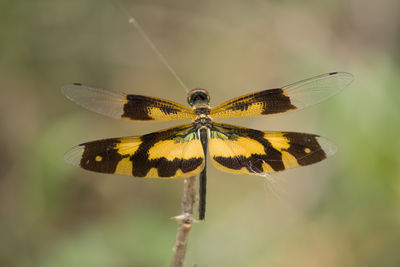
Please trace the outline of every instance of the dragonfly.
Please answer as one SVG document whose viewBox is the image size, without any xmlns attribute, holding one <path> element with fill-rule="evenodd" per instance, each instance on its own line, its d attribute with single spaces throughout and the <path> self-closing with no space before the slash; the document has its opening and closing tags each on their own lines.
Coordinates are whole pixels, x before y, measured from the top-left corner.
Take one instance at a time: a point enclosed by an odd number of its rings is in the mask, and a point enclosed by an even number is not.
<svg viewBox="0 0 400 267">
<path fill-rule="evenodd" d="M 320 102 L 336 94 L 353 81 L 353 75 L 345 72 L 332 72 L 310 78 L 282 87 L 260 91 L 235 98 L 214 107 L 210 107 L 210 97 L 207 90 L 199 88 L 189 91 L 187 97 L 188 106 L 159 98 L 118 92 L 76 83 L 63 86 L 61 91 L 67 98 L 91 111 L 114 118 L 135 121 L 192 121 L 187 124 L 139 136 L 112 138 L 83 143 L 72 148 L 64 155 L 65 161 L 86 170 L 102 173 L 126 175 L 135 177 L 168 179 L 173 178 L 186 178 L 199 174 L 200 182 L 199 220 L 204 220 L 205 215 L 207 151 L 213 165 L 218 169 L 232 174 L 265 175 L 296 167 L 305 166 L 319 162 L 334 154 L 337 148 L 330 140 L 315 134 L 279 131 L 263 131 L 217 122 L 214 119 L 266 116 L 292 112 Z"/>
</svg>

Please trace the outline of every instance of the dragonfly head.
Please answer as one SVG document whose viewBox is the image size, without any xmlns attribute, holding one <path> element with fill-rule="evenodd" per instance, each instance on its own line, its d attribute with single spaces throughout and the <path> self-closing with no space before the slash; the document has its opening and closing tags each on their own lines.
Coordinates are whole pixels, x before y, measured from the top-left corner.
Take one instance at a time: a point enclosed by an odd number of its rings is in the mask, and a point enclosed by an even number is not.
<svg viewBox="0 0 400 267">
<path fill-rule="evenodd" d="M 204 89 L 200 88 L 196 88 L 189 91 L 187 98 L 187 100 L 190 106 L 193 107 L 205 105 L 209 106 L 210 98 L 208 91 Z"/>
</svg>

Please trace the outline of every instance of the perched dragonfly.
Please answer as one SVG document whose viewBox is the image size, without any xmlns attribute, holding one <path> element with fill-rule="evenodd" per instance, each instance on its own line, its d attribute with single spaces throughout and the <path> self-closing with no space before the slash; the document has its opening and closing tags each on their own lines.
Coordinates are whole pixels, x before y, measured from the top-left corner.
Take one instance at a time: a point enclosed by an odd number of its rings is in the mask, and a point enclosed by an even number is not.
<svg viewBox="0 0 400 267">
<path fill-rule="evenodd" d="M 92 87 L 77 83 L 62 87 L 62 91 L 67 98 L 92 111 L 115 118 L 137 121 L 161 121 L 190 120 L 191 123 L 140 136 L 113 138 L 87 142 L 74 147 L 65 154 L 65 161 L 87 170 L 103 173 L 118 174 L 147 178 L 183 178 L 192 176 L 200 173 L 200 192 L 199 219 L 205 219 L 206 154 L 208 149 L 212 163 L 216 168 L 229 173 L 240 174 L 260 175 L 282 171 L 294 167 L 310 165 L 321 161 L 336 152 L 336 146 L 325 138 L 313 134 L 290 132 L 262 131 L 215 122 L 214 119 L 224 118 L 265 116 L 286 113 L 298 110 L 325 100 L 338 92 L 353 80 L 353 75 L 343 72 L 332 72 L 307 79 L 279 88 L 265 90 L 235 98 L 217 106 L 209 107 L 210 97 L 205 89 L 197 88 L 190 91 L 187 97 L 189 107 L 159 98 L 123 93 Z"/>
</svg>

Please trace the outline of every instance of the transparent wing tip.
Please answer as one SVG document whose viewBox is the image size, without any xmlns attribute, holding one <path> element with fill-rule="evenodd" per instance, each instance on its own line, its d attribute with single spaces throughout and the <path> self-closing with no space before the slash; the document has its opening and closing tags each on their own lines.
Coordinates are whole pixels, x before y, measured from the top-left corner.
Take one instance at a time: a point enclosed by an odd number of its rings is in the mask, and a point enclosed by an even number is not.
<svg viewBox="0 0 400 267">
<path fill-rule="evenodd" d="M 283 88 L 290 98 L 293 105 L 299 108 L 304 108 L 321 102 L 333 96 L 338 93 L 352 82 L 354 78 L 352 74 L 345 72 L 330 72 L 332 73 L 327 73 L 306 79 L 292 84 L 284 87 Z"/>
<path fill-rule="evenodd" d="M 75 84 L 66 84 L 64 85 L 60 88 L 61 92 L 65 95 L 67 91 L 68 91 L 70 87 L 74 85 Z"/>
<path fill-rule="evenodd" d="M 64 155 L 64 161 L 72 165 L 80 167 L 80 163 L 84 150 L 84 146 L 80 145 L 78 145 L 68 150 Z"/>
<path fill-rule="evenodd" d="M 80 83 L 74 83 L 72 84 L 68 84 L 61 87 L 61 91 L 64 96 L 70 100 L 79 105 L 87 109 L 103 115 L 109 116 L 115 118 L 120 118 L 123 112 L 123 107 L 125 103 L 126 94 L 123 93 L 85 85 Z"/>
<path fill-rule="evenodd" d="M 338 150 L 337 145 L 330 140 L 326 138 L 322 137 L 318 136 L 320 137 L 317 137 L 317 140 L 320 145 L 322 149 L 328 157 L 334 155 L 337 151 Z"/>
<path fill-rule="evenodd" d="M 80 86 L 82 86 L 82 84 L 78 83 L 73 83 L 71 84 L 67 84 L 61 87 L 61 93 L 69 99 L 72 100 L 74 100 L 73 96 L 75 95 L 77 90 L 79 90 Z"/>
<path fill-rule="evenodd" d="M 350 73 L 346 72 L 331 72 L 330 75 L 335 75 L 337 77 L 340 89 L 341 88 L 343 88 L 349 85 L 354 80 L 354 76 Z"/>
</svg>

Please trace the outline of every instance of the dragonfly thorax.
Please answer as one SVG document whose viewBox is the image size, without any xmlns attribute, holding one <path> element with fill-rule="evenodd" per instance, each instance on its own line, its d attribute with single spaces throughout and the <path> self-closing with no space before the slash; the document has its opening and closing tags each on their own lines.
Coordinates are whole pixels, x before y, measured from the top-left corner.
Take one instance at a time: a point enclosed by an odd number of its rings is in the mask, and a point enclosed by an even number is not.
<svg viewBox="0 0 400 267">
<path fill-rule="evenodd" d="M 211 128 L 212 124 L 212 123 L 211 119 L 207 116 L 202 116 L 198 118 L 194 121 L 196 125 L 197 129 L 204 128 Z"/>
</svg>

